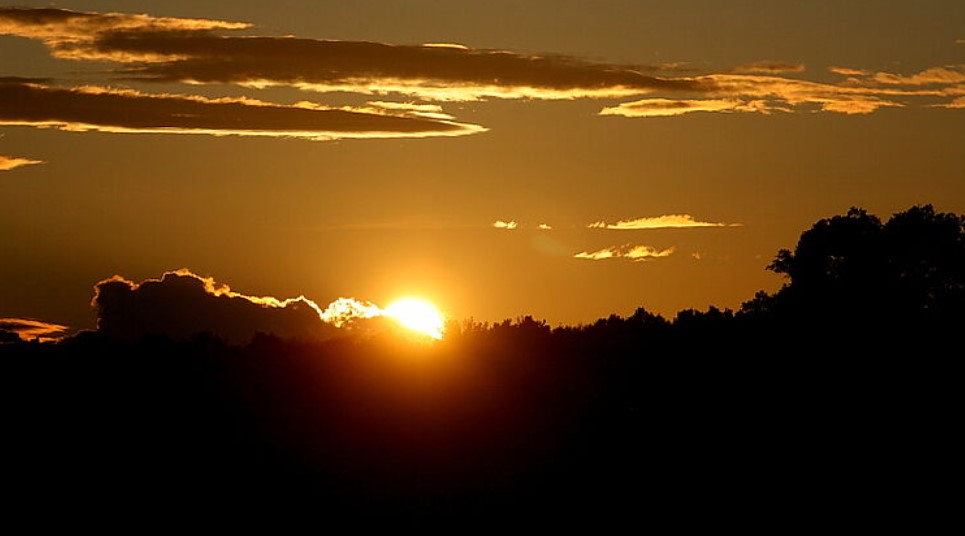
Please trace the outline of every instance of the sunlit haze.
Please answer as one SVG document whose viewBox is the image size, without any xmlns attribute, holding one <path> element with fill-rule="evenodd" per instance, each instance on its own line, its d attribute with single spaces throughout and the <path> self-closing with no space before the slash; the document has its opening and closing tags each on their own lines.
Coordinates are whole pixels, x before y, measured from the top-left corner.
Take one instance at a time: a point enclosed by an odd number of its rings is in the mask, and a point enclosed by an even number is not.
<svg viewBox="0 0 965 536">
<path fill-rule="evenodd" d="M 432 304 L 424 300 L 416 298 L 405 298 L 393 302 L 384 309 L 384 315 L 390 317 L 409 330 L 440 340 L 444 334 L 445 318 Z"/>
</svg>

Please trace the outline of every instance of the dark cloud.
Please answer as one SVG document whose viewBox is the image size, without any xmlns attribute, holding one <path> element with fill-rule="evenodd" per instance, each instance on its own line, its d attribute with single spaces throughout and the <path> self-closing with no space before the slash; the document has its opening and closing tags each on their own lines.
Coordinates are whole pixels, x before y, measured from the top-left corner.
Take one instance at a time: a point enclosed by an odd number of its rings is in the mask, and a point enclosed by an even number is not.
<svg viewBox="0 0 965 536">
<path fill-rule="evenodd" d="M 338 333 L 338 328 L 322 320 L 322 312 L 315 303 L 303 297 L 285 300 L 247 296 L 232 291 L 227 286 L 219 285 L 212 279 L 198 276 L 186 270 L 166 273 L 159 279 L 135 283 L 118 276 L 100 282 L 96 285 L 92 306 L 96 309 L 98 330 L 112 337 L 125 340 L 135 340 L 149 334 L 162 334 L 177 339 L 183 339 L 202 332 L 210 332 L 232 343 L 249 342 L 256 332 L 272 333 L 281 337 L 305 340 L 322 340 Z"/>
<path fill-rule="evenodd" d="M 242 38 L 207 35 L 173 35 L 165 33 L 127 33 L 110 34 L 96 43 L 97 51 L 118 51 L 130 54 L 158 54 L 184 56 L 184 60 L 147 64 L 129 71 L 133 75 L 154 80 L 223 83 L 283 84 L 324 91 L 346 89 L 368 93 L 408 93 L 447 100 L 465 100 L 482 96 L 499 97 L 567 98 L 585 96 L 618 96 L 660 90 L 694 90 L 698 84 L 688 80 L 677 80 L 648 76 L 627 67 L 586 63 L 571 58 L 530 56 L 500 51 L 489 51 L 433 46 L 409 46 L 367 42 L 331 41 L 269 37 Z"/>
<path fill-rule="evenodd" d="M 324 108 L 306 105 L 279 105 L 244 99 L 214 99 L 192 96 L 147 94 L 134 91 L 91 87 L 55 88 L 33 83 L 8 82 L 0 84 L 0 124 L 54 127 L 66 130 L 93 130 L 115 132 L 191 133 L 294 137 L 318 139 L 356 137 L 416 137 L 461 135 L 483 131 L 482 127 L 428 118 Z"/>
<path fill-rule="evenodd" d="M 740 66 L 728 72 L 688 76 L 672 76 L 689 65 L 638 66 L 614 65 L 552 55 L 527 55 L 508 51 L 472 49 L 453 44 L 399 45 L 372 42 L 323 40 L 289 37 L 224 35 L 250 26 L 244 23 L 199 19 L 162 18 L 145 15 L 82 13 L 52 9 L 39 10 L 0 8 L 0 32 L 43 41 L 57 57 L 79 60 L 106 60 L 123 63 L 115 75 L 145 81 L 232 84 L 256 87 L 281 85 L 322 92 L 345 91 L 364 94 L 398 94 L 439 101 L 493 98 L 563 99 L 648 97 L 603 109 L 603 114 L 642 117 L 678 115 L 695 111 L 769 113 L 819 110 L 847 114 L 868 114 L 887 107 L 905 107 L 919 99 L 932 99 L 931 106 L 955 107 L 965 92 L 965 68 L 961 65 L 933 67 L 915 74 L 875 73 L 839 68 L 833 71 L 850 77 L 842 83 L 825 83 L 781 76 L 805 71 L 801 64 L 778 61 L 760 61 Z M 465 125 L 438 127 L 447 119 L 422 114 L 421 119 L 442 121 L 422 128 L 411 124 L 388 131 L 396 133 L 428 128 L 430 132 L 464 133 Z M 381 107 L 387 115 L 400 115 L 398 109 Z M 673 98 L 650 97 L 655 93 L 672 94 Z M 360 132 L 348 126 L 338 132 Z"/>
<path fill-rule="evenodd" d="M 216 35 L 211 30 L 245 28 L 237 23 L 189 19 L 164 19 L 138 15 L 83 13 L 47 9 L 40 16 L 25 9 L 0 9 L 0 32 L 42 40 L 59 57 L 86 60 L 108 60 L 139 63 L 125 71 L 127 75 L 149 80 L 264 85 L 288 85 L 320 91 L 347 90 L 364 93 L 403 93 L 444 100 L 465 100 L 483 97 L 535 98 L 611 97 L 642 94 L 655 90 L 695 90 L 705 83 L 692 80 L 647 76 L 634 67 L 593 63 L 559 56 L 534 56 L 502 51 L 475 50 L 453 45 L 395 45 L 372 42 L 320 40 L 289 37 L 239 37 Z"/>
</svg>

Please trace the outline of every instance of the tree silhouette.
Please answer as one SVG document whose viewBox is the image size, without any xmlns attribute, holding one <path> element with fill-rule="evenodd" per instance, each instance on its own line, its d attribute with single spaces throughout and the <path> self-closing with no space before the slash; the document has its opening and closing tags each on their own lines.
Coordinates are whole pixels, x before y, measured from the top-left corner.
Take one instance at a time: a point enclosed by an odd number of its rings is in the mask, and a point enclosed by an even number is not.
<svg viewBox="0 0 965 536">
<path fill-rule="evenodd" d="M 965 217 L 935 211 L 931 205 L 916 206 L 892 216 L 887 223 L 859 208 L 852 208 L 844 215 L 820 220 L 809 230 L 803 233 L 794 251 L 782 249 L 767 269 L 788 277 L 788 283 L 774 296 L 758 294 L 755 299 L 744 304 L 743 310 L 748 313 L 768 312 L 792 317 L 798 320 L 819 318 L 872 324 L 961 319 L 965 313 Z"/>
</svg>

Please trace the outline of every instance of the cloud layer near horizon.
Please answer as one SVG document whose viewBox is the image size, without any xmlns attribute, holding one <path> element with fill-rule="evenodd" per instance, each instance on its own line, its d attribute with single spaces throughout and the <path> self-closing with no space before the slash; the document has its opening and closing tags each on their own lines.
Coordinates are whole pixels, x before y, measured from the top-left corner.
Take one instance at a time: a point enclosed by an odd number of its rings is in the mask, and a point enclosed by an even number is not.
<svg viewBox="0 0 965 536">
<path fill-rule="evenodd" d="M 185 269 L 165 273 L 158 279 L 149 279 L 137 284 L 118 275 L 97 283 L 92 304 L 96 311 L 98 331 L 122 340 L 136 340 L 146 335 L 159 334 L 180 340 L 202 332 L 212 333 L 231 343 L 247 343 L 258 332 L 271 333 L 283 338 L 305 340 L 323 340 L 338 335 L 341 327 L 347 326 L 358 320 L 381 316 L 385 313 L 373 304 L 348 298 L 338 298 L 324 310 L 314 302 L 302 296 L 289 299 L 250 296 L 233 291 L 226 285 L 217 283 L 213 278 L 199 276 Z"/>
<path fill-rule="evenodd" d="M 132 90 L 122 90 L 94 87 L 56 88 L 32 82 L 7 78 L 0 81 L 0 125 L 15 125 L 57 128 L 61 130 L 148 133 L 192 133 L 226 135 L 291 137 L 314 139 L 384 137 L 417 137 L 462 135 L 483 131 L 483 127 L 427 118 L 332 109 L 306 105 L 276 105 L 248 99 L 214 99 L 195 96 L 144 93 Z"/>
</svg>

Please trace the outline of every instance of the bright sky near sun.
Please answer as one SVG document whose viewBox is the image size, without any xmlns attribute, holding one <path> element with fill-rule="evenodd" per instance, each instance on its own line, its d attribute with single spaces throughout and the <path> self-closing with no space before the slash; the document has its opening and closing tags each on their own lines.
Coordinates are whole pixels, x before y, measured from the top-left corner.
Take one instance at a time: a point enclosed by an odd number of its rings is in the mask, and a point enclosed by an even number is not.
<svg viewBox="0 0 965 536">
<path fill-rule="evenodd" d="M 759 290 L 775 290 L 782 280 L 764 269 L 781 247 L 791 247 L 812 222 L 859 206 L 884 217 L 915 204 L 932 203 L 940 211 L 965 213 L 965 2 L 502 1 L 208 2 L 66 1 L 51 10 L 0 8 L 0 317 L 39 319 L 77 328 L 93 327 L 92 286 L 115 274 L 139 281 L 181 268 L 213 277 L 250 296 L 306 297 L 323 304 L 344 296 L 386 305 L 401 296 L 421 296 L 455 319 L 498 320 L 528 315 L 556 323 L 579 323 L 641 307 L 670 316 L 682 308 L 736 307 Z M 429 313 L 411 302 L 402 316 L 432 323 Z M 20 1 L 17 8 L 49 8 L 50 2 Z"/>
</svg>

